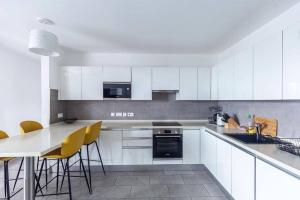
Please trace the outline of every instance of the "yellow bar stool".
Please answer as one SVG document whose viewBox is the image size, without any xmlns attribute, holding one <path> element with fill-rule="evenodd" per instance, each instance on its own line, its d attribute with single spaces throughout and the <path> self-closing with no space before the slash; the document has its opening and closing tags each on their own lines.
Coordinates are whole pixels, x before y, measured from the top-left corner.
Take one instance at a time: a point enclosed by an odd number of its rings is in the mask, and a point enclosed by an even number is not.
<svg viewBox="0 0 300 200">
<path fill-rule="evenodd" d="M 9 180 L 10 182 L 9 175 L 9 167 L 8 165 L 10 160 L 16 159 L 13 157 L 0 157 L 0 161 L 4 162 L 4 188 L 5 198 L 9 200 L 12 197 L 20 191 L 23 189 L 20 189 L 13 194 L 12 195 L 10 191 L 10 187 Z M 0 139 L 4 139 L 10 137 L 5 132 L 0 130 Z M 18 178 L 16 178 L 15 181 L 15 185 L 17 184 Z M 19 174 L 19 171 L 18 172 Z M 14 192 L 14 189 L 13 190 Z"/>
<path fill-rule="evenodd" d="M 53 179 L 46 183 L 47 184 L 48 184 L 53 180 L 56 178 L 56 193 L 52 194 L 46 194 L 42 196 L 65 194 L 69 194 L 69 196 L 70 200 L 72 200 L 71 184 L 70 175 L 70 167 L 69 162 L 72 157 L 78 154 L 80 159 L 80 163 L 83 169 L 86 182 L 88 188 L 90 193 L 91 193 L 91 191 L 86 173 L 84 167 L 82 159 L 80 150 L 84 142 L 85 133 L 86 127 L 84 127 L 74 132 L 68 136 L 64 139 L 61 145 L 61 148 L 55 150 L 49 153 L 42 157 L 43 159 L 40 170 L 38 178 L 38 181 L 40 181 L 42 169 L 44 164 L 46 160 L 57 160 L 57 175 Z M 66 160 L 66 163 L 64 169 L 64 176 L 63 174 L 62 178 L 61 187 L 64 181 L 65 173 L 67 173 L 68 181 L 68 189 L 69 189 L 68 193 L 61 193 L 63 192 L 58 193 L 59 173 L 59 164 L 61 160 Z M 75 176 L 73 177 L 77 177 L 79 176 Z"/>
<path fill-rule="evenodd" d="M 21 135 L 27 134 L 37 130 L 43 129 L 43 127 L 39 122 L 30 120 L 25 120 L 27 121 L 22 121 L 20 124 L 20 131 Z M 48 168 L 47 169 L 48 164 L 46 162 L 45 169 L 46 174 L 45 178 L 47 183 L 48 177 L 48 172 L 47 174 Z M 39 167 L 39 158 L 37 158 L 37 171 Z M 20 170 L 22 167 L 22 163 L 23 165 L 24 158 L 22 158 L 21 164 L 20 166 Z M 18 171 L 17 178 L 19 177 L 19 172 L 21 171 Z M 14 187 L 15 189 L 15 184 Z"/>
</svg>

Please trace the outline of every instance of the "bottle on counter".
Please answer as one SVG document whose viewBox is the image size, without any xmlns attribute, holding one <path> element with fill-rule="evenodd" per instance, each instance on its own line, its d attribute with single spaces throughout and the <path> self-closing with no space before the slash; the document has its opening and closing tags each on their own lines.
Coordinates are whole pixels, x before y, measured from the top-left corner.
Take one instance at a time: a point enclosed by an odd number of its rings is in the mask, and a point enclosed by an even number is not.
<svg viewBox="0 0 300 200">
<path fill-rule="evenodd" d="M 250 134 L 255 134 L 256 132 L 255 123 L 255 119 L 254 121 L 255 116 L 250 114 L 248 114 L 248 123 L 247 132 Z"/>
</svg>

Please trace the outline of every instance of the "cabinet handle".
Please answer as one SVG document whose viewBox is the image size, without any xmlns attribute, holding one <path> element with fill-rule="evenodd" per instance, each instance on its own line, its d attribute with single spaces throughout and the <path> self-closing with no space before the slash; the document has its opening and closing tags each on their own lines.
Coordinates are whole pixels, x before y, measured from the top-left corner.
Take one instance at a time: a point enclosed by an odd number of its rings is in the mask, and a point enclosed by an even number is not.
<svg viewBox="0 0 300 200">
<path fill-rule="evenodd" d="M 181 136 L 154 136 L 157 138 L 181 138 Z"/>
<path fill-rule="evenodd" d="M 152 146 L 123 146 L 122 149 L 152 149 Z"/>
<path fill-rule="evenodd" d="M 152 137 L 123 137 L 123 140 L 147 140 L 152 139 Z"/>
</svg>

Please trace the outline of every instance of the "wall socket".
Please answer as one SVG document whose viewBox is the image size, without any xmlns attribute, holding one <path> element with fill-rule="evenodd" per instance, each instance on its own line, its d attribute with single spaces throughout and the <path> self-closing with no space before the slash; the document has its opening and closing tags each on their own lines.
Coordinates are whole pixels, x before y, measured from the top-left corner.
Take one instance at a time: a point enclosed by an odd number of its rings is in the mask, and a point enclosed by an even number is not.
<svg viewBox="0 0 300 200">
<path fill-rule="evenodd" d="M 134 117 L 134 113 L 132 112 L 127 112 L 129 113 L 125 112 L 111 112 L 110 115 L 112 117 Z"/>
<path fill-rule="evenodd" d="M 128 112 L 127 115 L 129 117 L 134 117 L 134 113 L 132 112 Z"/>
<path fill-rule="evenodd" d="M 57 118 L 58 116 L 58 120 L 59 119 L 64 117 L 64 114 L 62 113 L 58 113 Z"/>
<path fill-rule="evenodd" d="M 115 117 L 115 112 L 111 112 L 110 116 L 113 117 Z"/>
<path fill-rule="evenodd" d="M 117 112 L 116 115 L 116 117 L 122 117 L 123 115 L 123 113 L 121 112 Z"/>
</svg>

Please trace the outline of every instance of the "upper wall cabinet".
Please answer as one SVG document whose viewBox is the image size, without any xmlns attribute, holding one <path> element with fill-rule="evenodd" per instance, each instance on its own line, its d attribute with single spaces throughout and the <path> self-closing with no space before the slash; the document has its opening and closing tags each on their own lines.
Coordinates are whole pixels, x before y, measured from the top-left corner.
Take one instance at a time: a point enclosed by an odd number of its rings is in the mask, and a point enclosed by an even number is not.
<svg viewBox="0 0 300 200">
<path fill-rule="evenodd" d="M 152 94 L 151 75 L 151 67 L 132 67 L 132 100 L 152 100 Z"/>
<path fill-rule="evenodd" d="M 125 66 L 104 66 L 103 69 L 103 81 L 106 82 L 131 82 L 131 67 Z"/>
<path fill-rule="evenodd" d="M 253 98 L 253 70 L 254 52 L 253 48 L 249 48 L 239 53 L 235 56 L 235 60 L 234 77 L 235 75 L 234 82 L 235 80 L 234 87 L 234 100 L 252 100 Z"/>
<path fill-rule="evenodd" d="M 234 57 L 231 57 L 222 62 L 218 69 L 219 70 L 218 79 L 219 77 L 218 84 L 218 99 L 221 100 L 233 100 L 234 98 L 234 68 L 235 70 L 234 63 Z"/>
<path fill-rule="evenodd" d="M 211 68 L 209 67 L 199 67 L 198 70 L 198 95 L 197 99 L 200 100 L 210 100 L 211 98 Z"/>
<path fill-rule="evenodd" d="M 177 93 L 177 95 L 176 99 L 179 100 L 197 100 L 197 78 L 198 80 L 197 71 L 197 67 L 181 67 L 180 70 L 180 86 L 179 93 Z"/>
<path fill-rule="evenodd" d="M 288 27 L 283 30 L 283 99 L 300 99 L 300 75 L 299 77 L 300 69 L 300 23 L 296 24 Z"/>
<path fill-rule="evenodd" d="M 218 73 L 219 65 L 215 65 L 217 66 L 212 67 L 211 72 L 211 100 L 218 100 Z"/>
<path fill-rule="evenodd" d="M 102 67 L 82 67 L 82 100 L 102 100 L 103 98 L 103 93 L 102 74 Z"/>
<path fill-rule="evenodd" d="M 153 67 L 152 70 L 152 90 L 178 90 L 180 89 L 179 78 L 179 67 Z"/>
<path fill-rule="evenodd" d="M 254 64 L 254 100 L 277 100 L 282 99 L 282 31 L 280 31 L 259 42 L 255 45 Z"/>
<path fill-rule="evenodd" d="M 68 66 L 66 67 L 61 67 L 60 70 L 60 100 L 81 100 L 82 96 L 81 89 L 82 80 L 81 71 L 81 67 L 77 66 Z"/>
</svg>

